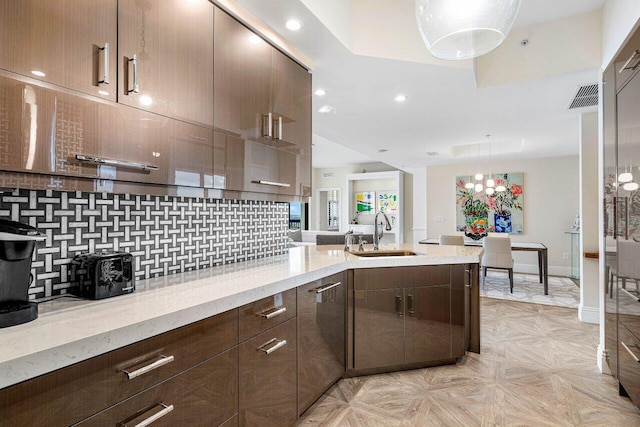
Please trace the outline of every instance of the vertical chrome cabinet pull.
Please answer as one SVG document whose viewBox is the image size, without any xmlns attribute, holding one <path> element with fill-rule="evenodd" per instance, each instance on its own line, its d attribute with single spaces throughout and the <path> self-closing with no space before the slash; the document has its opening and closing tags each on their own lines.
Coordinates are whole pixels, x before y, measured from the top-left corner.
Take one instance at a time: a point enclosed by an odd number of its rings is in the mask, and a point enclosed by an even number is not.
<svg viewBox="0 0 640 427">
<path fill-rule="evenodd" d="M 161 355 L 159 360 L 138 369 L 130 372 L 126 370 L 123 370 L 129 380 L 131 380 L 135 378 L 167 364 L 175 360 L 174 355 L 168 356 Z"/>
<path fill-rule="evenodd" d="M 276 124 L 276 135 L 274 139 L 277 140 L 282 140 L 283 138 L 283 124 L 282 115 L 275 120 Z"/>
<path fill-rule="evenodd" d="M 268 114 L 263 115 L 263 135 L 261 136 L 272 139 L 273 135 L 273 126 L 272 113 L 268 113 Z"/>
<path fill-rule="evenodd" d="M 161 402 L 158 404 L 164 408 L 148 418 L 137 424 L 133 427 L 145 427 L 149 425 L 168 414 L 174 410 L 174 405 L 167 405 Z M 126 423 L 122 426 L 126 427 Z"/>
<path fill-rule="evenodd" d="M 631 356 L 635 361 L 635 362 L 640 363 L 640 358 L 639 358 L 631 351 L 630 347 L 638 348 L 638 346 L 634 345 L 633 344 L 628 346 L 622 341 L 620 341 L 620 342 L 625 349 Z"/>
<path fill-rule="evenodd" d="M 255 350 L 259 351 L 263 351 L 266 355 L 268 355 L 287 344 L 287 340 L 279 340 L 276 338 L 272 338 L 272 339 L 266 342 L 260 346 Z M 264 348 L 275 342 L 276 344 L 269 348 Z"/>
<path fill-rule="evenodd" d="M 400 316 L 402 316 L 402 296 L 398 296 L 397 294 L 396 299 L 396 314 Z"/>
<path fill-rule="evenodd" d="M 266 311 L 260 313 L 256 313 L 256 316 L 258 316 L 262 317 L 266 319 L 270 319 L 287 311 L 287 307 L 283 307 L 279 308 L 273 308 Z"/>
<path fill-rule="evenodd" d="M 109 43 L 105 43 L 103 47 L 98 49 L 103 51 L 104 58 L 103 63 L 104 70 L 103 71 L 103 79 L 98 81 L 99 84 L 110 84 L 110 47 Z"/>
<path fill-rule="evenodd" d="M 410 316 L 413 316 L 414 314 L 414 297 L 413 295 L 409 295 L 407 296 L 408 312 Z"/>
<path fill-rule="evenodd" d="M 633 66 L 629 66 L 632 61 L 636 58 L 636 56 L 640 55 L 640 50 L 635 50 L 632 54 L 622 67 L 619 72 L 620 73 L 621 73 L 627 70 L 635 70 L 639 65 L 640 67 L 640 60 Z"/>
<path fill-rule="evenodd" d="M 132 62 L 133 68 L 133 87 L 130 91 L 127 86 L 127 94 L 132 92 L 135 93 L 139 93 L 138 69 L 138 55 L 134 54 L 132 58 L 128 59 L 129 62 Z"/>
</svg>

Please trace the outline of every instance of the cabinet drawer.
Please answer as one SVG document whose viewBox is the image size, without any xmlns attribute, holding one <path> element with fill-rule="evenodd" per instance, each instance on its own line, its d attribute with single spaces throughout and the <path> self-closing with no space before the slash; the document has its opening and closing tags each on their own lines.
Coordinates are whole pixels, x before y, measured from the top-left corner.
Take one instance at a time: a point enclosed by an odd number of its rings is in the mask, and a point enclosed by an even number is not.
<svg viewBox="0 0 640 427">
<path fill-rule="evenodd" d="M 0 404 L 4 414 L 3 425 L 14 426 L 31 425 L 35 407 L 39 413 L 46 413 L 51 425 L 68 425 L 95 413 L 149 387 L 159 383 L 237 344 L 237 309 L 210 318 L 125 347 L 0 391 Z"/>
<path fill-rule="evenodd" d="M 629 395 L 636 405 L 640 405 L 640 341 L 623 325 L 618 322 L 618 368 L 619 380 Z"/>
<path fill-rule="evenodd" d="M 354 272 L 354 284 L 355 290 L 368 290 L 402 288 L 429 286 L 437 286 L 450 284 L 450 265 L 433 265 L 431 266 L 401 267 L 387 268 L 356 269 Z"/>
<path fill-rule="evenodd" d="M 237 412 L 238 351 L 236 347 L 197 366 L 114 406 L 78 424 L 83 427 L 96 426 L 134 426 L 154 417 L 153 426 L 220 426 Z"/>
<path fill-rule="evenodd" d="M 244 343 L 239 346 L 239 410 L 240 426 L 268 426 L 281 427 L 293 424 L 297 418 L 296 389 L 296 318 L 290 320 Z"/>
<path fill-rule="evenodd" d="M 254 336 L 291 318 L 296 315 L 296 290 L 295 288 L 240 307 L 239 322 L 239 341 L 242 342 Z"/>
</svg>

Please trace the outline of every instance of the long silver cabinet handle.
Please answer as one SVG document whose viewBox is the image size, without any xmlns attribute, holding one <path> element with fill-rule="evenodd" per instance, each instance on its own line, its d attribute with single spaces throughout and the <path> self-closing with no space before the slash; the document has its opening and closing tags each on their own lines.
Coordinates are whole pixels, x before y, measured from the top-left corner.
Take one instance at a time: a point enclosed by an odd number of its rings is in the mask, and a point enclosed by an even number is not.
<svg viewBox="0 0 640 427">
<path fill-rule="evenodd" d="M 622 341 L 620 341 L 622 345 L 625 349 L 631 356 L 635 361 L 635 362 L 640 363 L 640 358 L 637 357 L 626 344 Z M 637 348 L 637 346 L 633 345 L 629 346 Z"/>
<path fill-rule="evenodd" d="M 338 282 L 331 284 L 311 290 L 310 291 L 310 292 L 315 291 L 316 294 L 321 294 L 331 289 L 341 285 L 343 283 L 341 282 Z"/>
<path fill-rule="evenodd" d="M 263 135 L 261 136 L 268 138 L 273 138 L 273 126 L 272 113 L 268 113 L 268 114 L 263 115 Z"/>
<path fill-rule="evenodd" d="M 126 91 L 127 94 L 132 92 L 135 93 L 139 93 L 138 69 L 138 55 L 134 53 L 133 57 L 128 59 L 129 62 L 132 62 L 133 68 L 133 86 L 131 90 L 130 91 L 128 87 L 127 86 Z"/>
<path fill-rule="evenodd" d="M 635 50 L 632 54 L 622 67 L 619 72 L 620 73 L 624 72 L 626 70 L 634 70 L 640 65 L 640 61 L 633 66 L 629 66 L 636 56 L 640 55 L 640 50 Z"/>
<path fill-rule="evenodd" d="M 89 156 L 77 154 L 75 157 L 77 160 L 87 162 L 106 165 L 111 166 L 122 167 L 145 170 L 159 170 L 159 166 L 154 165 L 135 162 L 112 159 Z"/>
<path fill-rule="evenodd" d="M 174 410 L 174 405 L 167 405 L 163 403 L 158 404 L 164 408 L 148 418 L 137 424 L 133 427 L 145 427 L 149 425 L 168 414 Z M 126 425 L 123 426 L 126 427 Z"/>
<path fill-rule="evenodd" d="M 255 180 L 251 182 L 253 183 L 272 186 L 283 187 L 287 188 L 291 186 L 291 184 L 265 180 Z"/>
<path fill-rule="evenodd" d="M 276 338 L 272 338 L 272 339 L 268 341 L 262 345 L 257 348 L 257 350 L 262 351 L 267 355 L 268 355 L 287 344 L 287 340 L 279 340 Z M 265 347 L 275 342 L 276 342 L 276 344 L 271 347 L 267 349 Z"/>
<path fill-rule="evenodd" d="M 255 315 L 262 317 L 266 319 L 270 319 L 287 311 L 287 307 L 282 307 L 280 308 L 276 308 L 268 310 L 264 312 L 258 313 Z"/>
<path fill-rule="evenodd" d="M 103 51 L 104 57 L 103 65 L 104 67 L 102 80 L 97 81 L 100 84 L 110 84 L 110 47 L 109 43 L 105 43 L 103 47 L 98 49 Z"/>
<path fill-rule="evenodd" d="M 174 355 L 166 356 L 162 355 L 160 359 L 150 364 L 130 372 L 126 370 L 123 370 L 129 380 L 131 380 L 135 378 L 145 374 L 151 371 L 174 361 Z"/>
</svg>

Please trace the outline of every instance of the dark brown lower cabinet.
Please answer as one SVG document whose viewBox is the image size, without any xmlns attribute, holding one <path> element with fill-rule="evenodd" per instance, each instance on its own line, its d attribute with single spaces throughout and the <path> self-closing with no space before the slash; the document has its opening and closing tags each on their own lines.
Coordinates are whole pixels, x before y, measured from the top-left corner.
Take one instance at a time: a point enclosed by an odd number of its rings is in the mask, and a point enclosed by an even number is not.
<svg viewBox="0 0 640 427">
<path fill-rule="evenodd" d="M 296 365 L 297 354 L 296 349 L 296 318 L 287 321 L 239 345 L 239 422 L 241 426 L 270 426 L 279 427 L 293 424 L 297 420 Z"/>
<path fill-rule="evenodd" d="M 298 413 L 302 414 L 334 383 L 344 374 L 346 352 L 345 348 L 346 286 L 346 273 L 342 272 L 307 284 L 297 288 L 298 350 Z"/>
<path fill-rule="evenodd" d="M 451 323 L 450 286 L 428 286 L 417 288 L 405 289 L 405 300 L 406 304 L 405 315 L 405 363 L 410 364 L 438 360 L 448 359 L 452 357 L 451 344 Z"/>
<path fill-rule="evenodd" d="M 138 425 L 142 423 L 152 421 L 154 426 L 220 426 L 237 412 L 238 348 L 233 348 L 170 379 L 122 402 L 78 424 L 83 427 L 94 426 L 113 426 Z"/>
<path fill-rule="evenodd" d="M 618 379 L 633 402 L 640 402 L 640 363 L 637 361 L 640 360 L 640 341 L 619 321 L 618 326 Z"/>
<path fill-rule="evenodd" d="M 468 307 L 465 303 L 465 277 L 464 266 L 428 266 L 366 269 L 354 270 L 353 355 L 353 369 L 360 370 L 387 368 L 451 360 L 464 354 L 465 348 L 465 314 Z"/>
</svg>

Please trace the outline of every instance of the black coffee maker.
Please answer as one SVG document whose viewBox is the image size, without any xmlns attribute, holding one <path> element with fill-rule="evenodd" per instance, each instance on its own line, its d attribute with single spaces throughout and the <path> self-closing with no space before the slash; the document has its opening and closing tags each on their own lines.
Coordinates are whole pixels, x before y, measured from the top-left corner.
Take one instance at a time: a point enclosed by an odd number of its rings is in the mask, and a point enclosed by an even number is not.
<svg viewBox="0 0 640 427">
<path fill-rule="evenodd" d="M 46 236 L 33 227 L 17 222 L 0 219 L 0 328 L 21 324 L 36 319 L 38 315 L 37 304 L 28 300 L 28 290 L 32 281 L 31 270 L 32 255 L 37 241 L 44 240 Z"/>
</svg>

